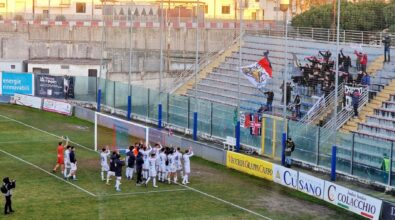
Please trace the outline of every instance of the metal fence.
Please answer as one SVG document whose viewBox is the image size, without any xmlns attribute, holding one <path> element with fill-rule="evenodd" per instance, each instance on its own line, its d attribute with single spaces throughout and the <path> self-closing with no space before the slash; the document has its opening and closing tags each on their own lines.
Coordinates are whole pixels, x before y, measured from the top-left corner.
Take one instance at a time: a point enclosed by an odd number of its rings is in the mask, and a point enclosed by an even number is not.
<svg viewBox="0 0 395 220">
<path fill-rule="evenodd" d="M 293 158 L 302 162 L 330 169 L 331 149 L 333 145 L 338 146 L 337 162 L 338 171 L 348 175 L 352 175 L 368 181 L 374 181 L 381 184 L 395 186 L 395 181 L 392 182 L 394 163 L 392 162 L 390 175 L 382 169 L 381 164 L 385 155 L 389 156 L 393 162 L 393 142 L 361 137 L 355 134 L 347 134 L 339 132 L 331 132 L 327 129 L 312 125 L 300 126 L 300 122 L 289 120 L 287 124 L 288 136 L 293 138 L 296 144 L 296 149 Z M 132 99 L 132 115 L 136 117 L 154 122 L 158 120 L 158 104 L 162 103 L 162 119 L 165 129 L 171 128 L 177 128 L 191 134 L 193 127 L 193 113 L 198 111 L 198 136 L 203 139 L 223 141 L 229 136 L 235 137 L 235 123 L 234 119 L 237 112 L 236 107 L 186 96 L 166 93 L 160 94 L 157 90 L 131 85 L 130 92 Z M 96 78 L 84 77 L 76 77 L 75 84 L 75 100 L 87 102 L 96 102 L 96 92 L 99 86 L 102 90 L 102 104 L 112 108 L 127 111 L 128 85 L 123 83 L 106 80 L 97 81 Z M 263 114 L 261 136 L 252 136 L 249 128 L 241 128 L 240 134 L 242 146 L 251 148 L 263 155 L 277 160 L 281 159 L 281 138 L 284 126 L 284 122 L 282 118 Z M 330 133 L 330 138 L 326 137 Z"/>
</svg>

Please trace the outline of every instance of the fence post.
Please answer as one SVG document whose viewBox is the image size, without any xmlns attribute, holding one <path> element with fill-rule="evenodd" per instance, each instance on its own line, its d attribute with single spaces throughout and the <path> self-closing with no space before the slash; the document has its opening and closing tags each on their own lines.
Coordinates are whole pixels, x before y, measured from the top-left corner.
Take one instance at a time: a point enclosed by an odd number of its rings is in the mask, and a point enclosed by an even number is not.
<svg viewBox="0 0 395 220">
<path fill-rule="evenodd" d="M 364 44 L 364 34 L 362 30 L 361 35 L 361 43 Z"/>
<path fill-rule="evenodd" d="M 317 145 L 316 160 L 316 164 L 318 167 L 319 162 L 320 146 L 320 139 L 321 131 L 321 127 L 318 127 L 317 136 Z"/>
<path fill-rule="evenodd" d="M 311 34 L 312 32 L 311 38 L 314 39 L 314 28 L 311 28 Z"/>
<path fill-rule="evenodd" d="M 190 97 L 188 97 L 187 108 L 187 128 L 190 129 Z"/>
<path fill-rule="evenodd" d="M 171 94 L 167 93 L 167 103 L 166 110 L 167 108 L 166 114 L 167 115 L 166 118 L 167 125 L 169 123 L 169 119 L 170 113 L 169 112 L 170 110 L 169 105 L 170 107 L 169 101 L 170 103 L 170 95 Z"/>
<path fill-rule="evenodd" d="M 193 127 L 193 137 L 194 141 L 197 141 L 197 137 L 198 121 L 198 114 L 199 113 L 195 112 L 194 113 L 193 122 L 194 120 Z"/>
<path fill-rule="evenodd" d="M 332 146 L 332 151 L 331 166 L 331 181 L 336 181 L 336 158 L 337 148 L 336 146 Z"/>
<path fill-rule="evenodd" d="M 240 152 L 240 121 L 237 121 L 235 130 L 236 134 L 235 133 L 236 143 L 236 152 Z"/>
<path fill-rule="evenodd" d="M 328 39 L 328 42 L 330 42 L 330 38 L 331 34 L 330 33 L 330 29 L 327 30 L 328 34 L 327 32 L 328 37 L 327 41 Z"/>
<path fill-rule="evenodd" d="M 282 145 L 281 162 L 282 166 L 285 166 L 285 153 L 286 143 L 287 135 L 284 131 L 284 133 L 282 133 Z"/>
<path fill-rule="evenodd" d="M 128 103 L 127 112 L 127 118 L 130 122 L 131 118 L 131 103 L 132 105 L 131 100 L 131 95 L 128 96 L 127 105 Z"/>
<path fill-rule="evenodd" d="M 211 104 L 210 120 L 210 137 L 212 137 L 213 129 L 213 102 L 210 102 Z"/>
<path fill-rule="evenodd" d="M 150 113 L 150 89 L 148 89 L 147 92 L 148 97 L 147 102 L 147 112 L 146 113 L 147 119 L 149 119 Z"/>
<path fill-rule="evenodd" d="M 353 175 L 353 168 L 354 158 L 355 142 L 355 135 L 353 132 L 352 138 L 352 142 L 351 155 L 350 170 L 350 174 Z"/>
<path fill-rule="evenodd" d="M 393 149 L 394 143 L 392 142 L 391 141 L 391 145 L 390 158 L 389 170 L 388 179 L 388 186 L 391 186 L 391 182 L 392 168 L 393 151 Z"/>
<path fill-rule="evenodd" d="M 101 110 L 101 99 L 102 93 L 101 89 L 98 90 L 97 101 L 97 112 L 100 112 Z"/>
<path fill-rule="evenodd" d="M 162 104 L 158 104 L 158 129 L 161 129 L 162 127 Z"/>
</svg>

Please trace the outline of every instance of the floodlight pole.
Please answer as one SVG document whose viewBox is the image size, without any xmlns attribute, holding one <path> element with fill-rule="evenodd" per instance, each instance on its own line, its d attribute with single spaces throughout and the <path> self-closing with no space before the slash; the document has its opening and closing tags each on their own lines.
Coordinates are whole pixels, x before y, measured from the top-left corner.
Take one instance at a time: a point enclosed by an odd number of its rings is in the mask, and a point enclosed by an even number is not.
<svg viewBox="0 0 395 220">
<path fill-rule="evenodd" d="M 161 0 L 161 7 L 160 5 L 161 10 L 160 27 L 160 65 L 159 82 L 159 102 L 161 103 L 162 84 L 162 80 L 163 70 L 164 69 L 163 64 L 163 27 L 164 23 L 163 18 L 164 20 L 163 13 L 163 0 Z"/>
<path fill-rule="evenodd" d="M 100 61 L 99 78 L 98 88 L 101 89 L 100 82 L 100 80 L 102 76 L 103 62 L 104 43 L 105 31 L 105 27 L 104 12 L 104 8 L 106 1 L 107 0 L 104 0 L 102 3 L 102 28 L 101 45 L 101 56 Z"/>
<path fill-rule="evenodd" d="M 284 63 L 283 82 L 283 105 L 284 103 L 283 110 L 283 115 L 284 133 L 288 132 L 287 131 L 287 125 L 286 121 L 287 117 L 287 86 L 288 66 L 288 35 L 288 23 L 287 25 L 288 13 L 289 1 L 287 0 L 281 0 L 283 1 L 280 5 L 280 10 L 283 11 L 285 19 L 284 18 L 285 32 L 285 50 Z"/>
<path fill-rule="evenodd" d="M 129 65 L 128 82 L 128 96 L 132 95 L 131 94 L 131 83 L 132 65 L 132 36 L 133 20 L 133 16 L 131 12 L 129 20 L 130 24 L 129 33 Z"/>
<path fill-rule="evenodd" d="M 341 4 L 340 0 L 337 0 L 337 6 L 338 4 L 337 13 L 337 25 L 336 32 L 337 30 L 336 39 L 336 61 L 335 80 L 335 96 L 334 113 L 335 127 L 334 125 L 335 142 L 336 140 L 337 120 L 338 109 L 338 86 L 339 78 L 338 80 L 339 74 L 339 56 L 340 44 L 339 40 L 340 36 L 340 10 Z"/>
<path fill-rule="evenodd" d="M 240 107 L 240 73 L 242 65 L 242 46 L 243 28 L 243 5 L 241 0 L 240 3 L 240 27 L 239 32 L 240 30 L 239 37 L 239 63 L 238 80 L 238 97 L 237 112 L 239 115 Z"/>
<path fill-rule="evenodd" d="M 195 112 L 198 112 L 198 108 L 197 93 L 197 77 L 199 70 L 199 4 L 200 6 L 199 0 L 197 0 L 196 17 L 196 46 L 195 63 L 195 102 L 196 100 L 195 107 Z"/>
</svg>

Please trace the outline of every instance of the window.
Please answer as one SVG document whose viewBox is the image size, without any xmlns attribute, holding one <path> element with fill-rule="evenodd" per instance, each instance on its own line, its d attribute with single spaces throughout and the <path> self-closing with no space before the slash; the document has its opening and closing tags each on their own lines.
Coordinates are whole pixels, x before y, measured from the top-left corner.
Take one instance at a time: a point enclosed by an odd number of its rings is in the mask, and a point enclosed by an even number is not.
<svg viewBox="0 0 395 220">
<path fill-rule="evenodd" d="M 15 69 L 17 67 L 15 65 L 11 65 L 11 69 Z"/>
<path fill-rule="evenodd" d="M 86 13 L 86 3 L 78 3 L 77 1 L 76 6 L 76 13 Z"/>
<path fill-rule="evenodd" d="M 205 5 L 204 8 L 205 15 L 206 14 L 208 13 L 208 5 Z"/>
<path fill-rule="evenodd" d="M 230 14 L 230 6 L 222 6 L 222 14 Z"/>
</svg>

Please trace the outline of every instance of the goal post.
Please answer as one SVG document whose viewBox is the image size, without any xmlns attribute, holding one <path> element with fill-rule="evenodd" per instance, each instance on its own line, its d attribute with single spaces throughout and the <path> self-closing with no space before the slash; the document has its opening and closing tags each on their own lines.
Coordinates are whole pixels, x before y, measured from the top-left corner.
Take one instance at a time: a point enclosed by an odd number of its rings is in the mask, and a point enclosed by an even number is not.
<svg viewBox="0 0 395 220">
<path fill-rule="evenodd" d="M 99 112 L 95 112 L 94 121 L 94 143 L 95 151 L 98 151 L 102 147 L 109 146 L 113 149 L 125 149 L 129 146 L 140 140 L 145 140 L 145 143 L 148 147 L 149 143 L 149 127 L 125 120 L 109 115 L 104 114 Z"/>
</svg>

